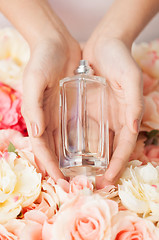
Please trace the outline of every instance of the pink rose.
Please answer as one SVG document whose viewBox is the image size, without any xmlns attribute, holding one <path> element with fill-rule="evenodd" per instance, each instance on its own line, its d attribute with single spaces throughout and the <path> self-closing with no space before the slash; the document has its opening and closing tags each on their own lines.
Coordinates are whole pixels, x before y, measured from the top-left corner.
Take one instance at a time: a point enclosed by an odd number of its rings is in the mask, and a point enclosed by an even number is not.
<svg viewBox="0 0 159 240">
<path fill-rule="evenodd" d="M 78 195 L 65 203 L 61 206 L 59 211 L 52 220 L 52 223 L 46 222 L 44 223 L 43 232 L 43 239 L 48 240 L 67 240 L 65 239 L 74 240 L 103 240 L 110 239 L 111 235 L 111 220 L 112 216 L 118 212 L 118 206 L 116 202 L 109 200 L 105 200 L 99 194 L 94 194 L 90 196 Z"/>
<path fill-rule="evenodd" d="M 11 129 L 3 129 L 5 130 L 0 130 L 0 151 L 3 151 L 7 149 L 10 142 L 15 146 L 15 148 L 20 150 L 21 149 L 26 149 L 31 151 L 31 145 L 29 137 L 25 137 L 18 131 Z"/>
<path fill-rule="evenodd" d="M 55 187 L 57 195 L 59 198 L 61 204 L 65 203 L 68 200 L 72 198 L 78 193 L 82 190 L 86 189 L 89 190 L 93 191 L 93 185 L 91 181 L 85 176 L 81 175 L 79 175 L 75 177 L 69 182 L 63 179 L 58 179 L 57 184 L 53 184 L 54 188 Z"/>
<path fill-rule="evenodd" d="M 22 134 L 26 136 L 27 134 L 26 126 L 23 118 L 21 112 L 21 96 L 18 92 L 6 85 L 2 83 L 0 83 L 0 129 L 6 129 L 10 128 L 21 132 Z"/>
<path fill-rule="evenodd" d="M 0 239 L 3 240 L 18 240 L 18 238 L 16 236 L 9 232 L 7 230 L 3 225 L 0 225 Z"/>
<path fill-rule="evenodd" d="M 140 218 L 137 216 L 127 211 L 122 211 L 112 218 L 112 235 L 111 240 L 155 240 L 159 239 L 159 229 L 156 228 L 153 223 L 144 219 Z"/>
<path fill-rule="evenodd" d="M 153 78 L 147 74 L 143 72 L 143 94 L 146 95 L 153 91 L 159 84 L 159 79 L 155 78 Z"/>
<path fill-rule="evenodd" d="M 147 145 L 146 147 L 144 143 L 145 139 L 146 138 L 141 138 L 137 141 L 136 146 L 133 153 L 131 157 L 131 160 L 139 160 L 144 164 L 148 164 L 146 163 L 150 162 L 155 166 L 159 165 L 159 146 L 153 145 Z"/>
<path fill-rule="evenodd" d="M 92 192 L 93 190 L 93 185 L 86 176 L 85 176 L 80 175 L 75 177 L 71 180 L 70 184 L 70 188 L 69 192 L 71 193 L 75 193 L 75 194 L 81 190 L 86 189 L 86 188 L 91 190 Z"/>
<path fill-rule="evenodd" d="M 149 162 L 153 163 L 154 166 L 154 164 L 157 165 L 155 164 L 159 165 L 159 146 L 153 145 L 149 145 L 145 147 L 144 152 L 145 156 L 147 157 Z"/>
<path fill-rule="evenodd" d="M 157 92 L 153 92 L 148 95 L 144 97 L 145 103 L 145 108 L 143 117 L 142 121 L 142 125 L 141 129 L 146 130 L 159 129 L 159 92 L 155 91 Z"/>
<path fill-rule="evenodd" d="M 137 140 L 135 148 L 130 158 L 130 160 L 140 160 L 140 161 L 144 163 L 142 164 L 146 164 L 149 160 L 145 154 L 144 151 L 145 147 L 145 143 L 143 142 L 147 139 L 144 137 L 142 137 Z"/>
</svg>

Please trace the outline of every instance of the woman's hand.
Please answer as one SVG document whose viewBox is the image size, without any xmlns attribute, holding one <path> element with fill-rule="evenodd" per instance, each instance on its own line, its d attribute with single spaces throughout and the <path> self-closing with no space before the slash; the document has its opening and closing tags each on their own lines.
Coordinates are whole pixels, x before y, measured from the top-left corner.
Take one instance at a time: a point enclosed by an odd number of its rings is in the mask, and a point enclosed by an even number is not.
<svg viewBox="0 0 159 240">
<path fill-rule="evenodd" d="M 97 187 L 100 188 L 104 187 L 107 184 L 112 184 L 116 182 L 120 176 L 124 169 L 134 148 L 139 129 L 140 123 L 142 117 L 143 109 L 142 80 L 140 71 L 136 64 L 132 58 L 129 50 L 123 42 L 117 39 L 103 39 L 97 38 L 96 42 L 92 37 L 85 46 L 83 52 L 83 58 L 88 60 L 95 70 L 96 75 L 104 76 L 108 83 L 108 96 L 109 100 L 108 104 L 108 108 L 110 135 L 110 142 L 111 150 L 110 154 L 111 158 L 109 166 L 104 176 L 97 179 Z"/>
<path fill-rule="evenodd" d="M 63 177 L 58 165 L 57 152 L 58 146 L 55 146 L 55 140 L 54 136 L 58 127 L 59 107 L 59 80 L 66 76 L 71 75 L 73 71 L 77 66 L 81 57 L 81 52 L 80 48 L 78 44 L 72 37 L 68 37 L 66 41 L 64 37 L 60 36 L 61 37 L 50 39 L 45 39 L 41 41 L 32 49 L 31 54 L 30 60 L 24 74 L 23 90 L 23 105 L 22 109 L 23 115 L 25 119 L 31 140 L 32 144 L 33 150 L 37 159 L 41 164 L 39 165 L 42 170 L 46 170 L 51 177 L 56 180 L 59 178 Z"/>
</svg>

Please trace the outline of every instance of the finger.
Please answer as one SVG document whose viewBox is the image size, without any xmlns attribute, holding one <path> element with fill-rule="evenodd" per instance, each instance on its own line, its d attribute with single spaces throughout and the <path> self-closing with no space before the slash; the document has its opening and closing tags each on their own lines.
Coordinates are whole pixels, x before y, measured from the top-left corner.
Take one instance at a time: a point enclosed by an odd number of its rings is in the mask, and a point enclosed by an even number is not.
<svg viewBox="0 0 159 240">
<path fill-rule="evenodd" d="M 112 158 L 110 161 L 110 163 L 107 170 L 106 170 L 103 181 L 99 184 L 98 185 L 99 188 L 103 188 L 106 185 L 115 184 L 116 182 L 119 178 L 124 170 L 126 166 L 130 156 L 135 146 L 136 141 L 137 137 L 137 134 L 132 133 L 126 125 L 125 125 L 118 134 L 115 135 L 115 142 L 117 137 L 117 139 L 118 139 L 116 148 L 112 156 Z"/>
<path fill-rule="evenodd" d="M 54 141 L 51 139 L 50 138 L 52 138 L 52 134 L 50 132 L 50 134 L 49 139 L 46 132 L 46 130 L 43 135 L 37 138 L 30 136 L 31 143 L 33 152 L 36 158 L 36 161 L 38 166 L 44 175 L 46 171 L 47 172 L 49 176 L 53 178 L 56 182 L 59 178 L 64 178 L 63 174 L 62 173 L 59 168 L 59 165 L 57 157 L 55 153 Z M 25 123 L 29 126 L 28 122 Z M 27 121 L 29 120 L 25 120 Z M 39 163 L 41 164 L 38 164 Z"/>
<path fill-rule="evenodd" d="M 62 173 L 59 168 L 59 165 L 57 157 L 54 152 L 55 151 L 50 149 L 48 145 L 48 141 L 46 141 L 46 137 L 45 135 L 46 133 L 40 137 L 36 138 L 31 138 L 32 145 L 33 147 L 33 151 L 36 157 L 40 162 L 47 172 L 49 176 L 50 176 L 56 181 L 60 178 L 64 178 L 63 174 Z"/>
<path fill-rule="evenodd" d="M 24 93 L 23 96 L 23 111 L 24 119 L 26 120 L 27 124 L 28 131 L 30 136 L 37 137 L 42 135 L 45 129 L 45 119 L 43 109 L 43 96 L 46 86 L 45 80 L 43 76 L 37 72 L 29 71 L 28 69 L 27 74 L 24 75 L 23 84 Z"/>
<path fill-rule="evenodd" d="M 137 67 L 134 67 L 134 68 L 130 70 L 129 78 L 128 76 L 126 81 L 125 79 L 124 93 L 125 91 L 126 112 L 126 121 L 127 125 L 132 132 L 134 133 L 138 133 L 143 113 L 143 87 L 141 74 Z"/>
</svg>

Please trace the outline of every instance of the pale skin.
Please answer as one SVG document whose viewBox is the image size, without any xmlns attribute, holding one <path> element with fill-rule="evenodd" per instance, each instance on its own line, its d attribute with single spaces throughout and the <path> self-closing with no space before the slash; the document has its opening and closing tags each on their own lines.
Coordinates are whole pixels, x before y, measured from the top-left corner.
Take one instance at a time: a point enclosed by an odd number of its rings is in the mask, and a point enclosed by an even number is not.
<svg viewBox="0 0 159 240">
<path fill-rule="evenodd" d="M 131 47 L 133 42 L 142 29 L 159 10 L 159 0 L 116 0 L 110 9 L 89 38 L 82 51 L 79 44 L 70 34 L 60 19 L 55 14 L 45 0 L 0 0 L 0 9 L 24 37 L 30 46 L 31 54 L 30 60 L 25 71 L 23 83 L 24 89 L 23 108 L 22 112 L 26 121 L 34 152 L 42 168 L 46 170 L 48 174 L 56 180 L 63 176 L 58 167 L 58 160 L 56 152 L 56 146 L 54 137 L 58 127 L 58 106 L 59 80 L 66 76 L 72 75 L 73 71 L 77 66 L 81 58 L 88 60 L 95 70 L 95 74 L 103 76 L 108 80 L 109 88 L 108 93 L 110 97 L 110 105 L 109 109 L 111 136 L 112 155 L 109 166 L 104 176 L 97 179 L 97 187 L 101 188 L 108 184 L 114 184 L 121 175 L 134 148 L 143 112 L 143 106 L 142 83 L 141 73 L 131 56 Z"/>
</svg>

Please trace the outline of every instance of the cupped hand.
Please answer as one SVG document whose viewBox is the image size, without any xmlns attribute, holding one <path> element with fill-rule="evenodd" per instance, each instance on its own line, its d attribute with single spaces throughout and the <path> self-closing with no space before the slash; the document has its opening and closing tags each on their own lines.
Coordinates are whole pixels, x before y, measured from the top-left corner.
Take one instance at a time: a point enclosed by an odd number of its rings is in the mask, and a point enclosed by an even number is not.
<svg viewBox="0 0 159 240">
<path fill-rule="evenodd" d="M 69 37 L 66 40 L 61 36 L 57 38 L 42 39 L 31 51 L 31 57 L 24 74 L 23 89 L 23 103 L 22 112 L 26 122 L 34 153 L 41 169 L 42 170 L 47 172 L 55 181 L 63 176 L 59 168 L 57 156 L 57 150 L 58 146 L 55 146 L 55 141 L 54 134 L 58 128 L 59 106 L 59 80 L 66 76 L 71 75 L 78 64 L 81 57 L 81 51 L 79 45 L 73 38 Z"/>
<path fill-rule="evenodd" d="M 139 69 L 134 61 L 131 56 L 130 51 L 123 42 L 118 39 L 109 39 L 95 40 L 91 38 L 86 44 L 83 50 L 83 59 L 86 59 L 92 65 L 96 75 L 103 76 L 105 77 L 108 83 L 108 87 L 107 91 L 108 95 L 108 114 L 110 133 L 110 155 L 111 157 L 109 166 L 104 175 L 104 176 L 97 178 L 97 188 L 102 188 L 108 184 L 114 184 L 118 179 L 124 170 L 126 165 L 133 150 L 135 145 L 143 112 L 143 105 L 142 82 L 141 74 Z"/>
</svg>

